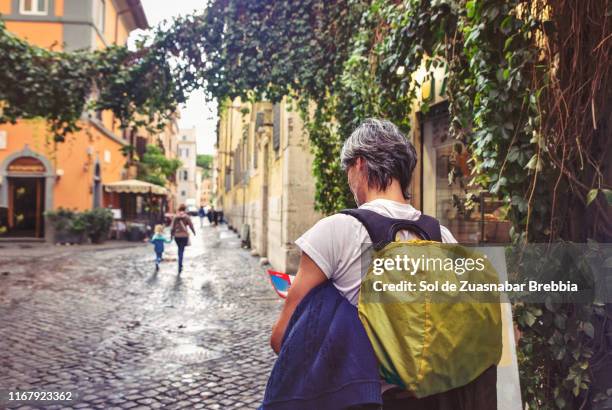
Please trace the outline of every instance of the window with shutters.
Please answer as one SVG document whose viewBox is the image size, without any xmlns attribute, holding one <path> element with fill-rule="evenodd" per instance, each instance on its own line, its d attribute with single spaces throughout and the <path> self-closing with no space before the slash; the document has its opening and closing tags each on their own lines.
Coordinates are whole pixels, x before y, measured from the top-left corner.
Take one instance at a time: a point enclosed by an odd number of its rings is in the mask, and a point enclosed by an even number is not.
<svg viewBox="0 0 612 410">
<path fill-rule="evenodd" d="M 241 146 L 239 145 L 234 152 L 233 159 L 234 157 L 234 172 L 233 185 L 236 185 L 240 183 L 241 176 L 242 170 L 242 153 Z"/>
<path fill-rule="evenodd" d="M 278 152 L 280 148 L 281 130 L 281 103 L 275 103 L 273 110 L 273 149 Z"/>
<path fill-rule="evenodd" d="M 138 136 L 136 138 L 136 152 L 139 158 L 142 158 L 146 151 L 147 141 L 146 137 Z"/>
</svg>

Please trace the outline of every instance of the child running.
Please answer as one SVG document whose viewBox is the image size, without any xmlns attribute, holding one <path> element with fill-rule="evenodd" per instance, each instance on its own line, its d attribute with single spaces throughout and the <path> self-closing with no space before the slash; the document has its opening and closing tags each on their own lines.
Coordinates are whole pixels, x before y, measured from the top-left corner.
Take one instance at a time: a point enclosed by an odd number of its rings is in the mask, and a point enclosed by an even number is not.
<svg viewBox="0 0 612 410">
<path fill-rule="evenodd" d="M 170 243 L 172 239 L 168 239 L 163 235 L 164 229 L 164 225 L 156 225 L 154 229 L 155 233 L 149 242 L 154 244 L 154 248 L 156 255 L 156 271 L 160 270 L 159 269 L 159 265 L 163 258 L 164 246 L 165 243 Z"/>
</svg>

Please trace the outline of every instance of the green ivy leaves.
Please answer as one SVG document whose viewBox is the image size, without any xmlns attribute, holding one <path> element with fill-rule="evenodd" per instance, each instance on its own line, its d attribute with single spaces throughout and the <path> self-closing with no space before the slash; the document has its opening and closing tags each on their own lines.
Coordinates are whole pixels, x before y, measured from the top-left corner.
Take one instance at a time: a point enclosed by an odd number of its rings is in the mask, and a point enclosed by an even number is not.
<svg viewBox="0 0 612 410">
<path fill-rule="evenodd" d="M 0 122 L 37 117 L 46 118 L 57 140 L 78 128 L 78 121 L 85 109 L 110 109 L 124 125 L 161 126 L 192 90 L 203 87 L 208 98 L 223 101 L 239 96 L 249 101 L 265 99 L 276 102 L 288 95 L 295 102 L 305 122 L 313 154 L 317 209 L 327 214 L 355 205 L 338 160 L 343 141 L 362 120 L 373 115 L 395 122 L 405 133 L 410 131 L 412 111 L 420 84 L 411 77 L 425 61 L 426 76 L 438 66 L 446 69 L 445 91 L 449 101 L 452 135 L 468 145 L 474 170 L 473 181 L 504 201 L 514 241 L 547 241 L 561 237 L 567 217 L 584 218 L 584 212 L 568 212 L 573 203 L 586 204 L 589 211 L 611 205 L 612 193 L 597 167 L 586 173 L 580 132 L 571 133 L 577 155 L 565 157 L 581 162 L 575 168 L 591 180 L 561 176 L 561 170 L 568 162 L 553 161 L 561 132 L 544 132 L 546 121 L 554 114 L 540 107 L 555 84 L 551 76 L 572 74 L 567 61 L 556 61 L 553 69 L 542 60 L 544 34 L 554 40 L 560 32 L 553 22 L 542 18 L 553 18 L 560 5 L 550 0 L 538 4 L 550 9 L 545 17 L 535 3 L 525 0 L 304 0 L 299 2 L 279 0 L 212 0 L 202 14 L 184 16 L 159 27 L 139 43 L 135 53 L 118 46 L 95 52 L 60 53 L 33 47 L 11 35 L 0 24 L 0 58 L 8 69 L 0 71 Z M 593 306 L 558 306 L 550 301 L 541 305 L 516 306 L 516 319 L 523 331 L 519 354 L 523 394 L 530 408 L 572 408 L 577 396 L 584 396 L 591 383 L 589 362 L 603 313 Z M 144 157 L 142 176 L 159 184 L 176 164 L 163 164 L 156 152 Z M 422 113 L 430 109 L 427 101 L 420 108 Z M 563 190 L 571 193 L 560 199 Z"/>
</svg>

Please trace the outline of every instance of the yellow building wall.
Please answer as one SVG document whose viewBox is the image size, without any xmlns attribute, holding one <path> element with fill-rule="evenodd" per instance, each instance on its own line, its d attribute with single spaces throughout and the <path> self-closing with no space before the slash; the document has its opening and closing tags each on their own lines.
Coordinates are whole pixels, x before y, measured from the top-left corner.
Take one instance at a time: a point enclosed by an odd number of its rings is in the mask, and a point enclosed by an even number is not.
<svg viewBox="0 0 612 410">
<path fill-rule="evenodd" d="M 55 0 L 55 16 L 59 17 L 63 16 L 64 12 L 64 0 Z"/>
<path fill-rule="evenodd" d="M 45 122 L 41 120 L 22 120 L 15 124 L 2 124 L 0 130 L 7 131 L 7 149 L 0 151 L 0 164 L 10 154 L 23 150 L 26 145 L 33 151 L 46 157 L 54 167 L 56 173 L 60 170 L 63 175 L 57 177 L 54 188 L 53 203 L 53 208 L 61 207 L 81 210 L 90 209 L 93 205 L 93 191 L 94 165 L 97 158 L 101 168 L 101 178 L 103 183 L 113 182 L 121 179 L 126 160 L 121 151 L 122 144 L 105 136 L 92 126 L 88 126 L 80 132 L 69 135 L 63 143 L 54 143 L 52 137 L 49 133 Z M 110 154 L 110 162 L 106 161 Z"/>
<path fill-rule="evenodd" d="M 129 35 L 129 30 L 125 23 L 127 17 L 126 13 L 120 14 L 117 19 L 118 12 L 113 1 L 107 1 L 106 4 L 104 27 L 103 34 L 96 30 L 96 45 L 98 49 L 100 49 L 112 44 L 125 44 Z"/>
<path fill-rule="evenodd" d="M 106 3 L 105 19 L 103 37 L 101 37 L 99 31 L 95 29 L 95 41 L 97 49 L 102 49 L 111 44 L 126 44 L 129 34 L 129 30 L 125 23 L 126 13 L 120 15 L 117 21 L 117 11 L 114 6 L 114 2 L 110 1 Z M 102 112 L 102 124 L 116 135 L 120 135 L 121 131 L 119 121 L 115 119 L 113 113 L 109 111 Z"/>
<path fill-rule="evenodd" d="M 83 130 L 66 137 L 66 142 L 54 144 L 44 120 L 21 120 L 14 124 L 0 124 L 0 130 L 7 132 L 7 148 L 0 150 L 0 164 L 9 155 L 22 150 L 26 145 L 32 150 L 46 157 L 62 175 L 57 177 L 54 187 L 53 208 L 62 207 L 81 210 L 90 209 L 93 204 L 93 186 L 94 166 L 97 159 L 100 163 L 102 184 L 120 180 L 127 161 L 121 151 L 122 143 L 108 136 L 91 124 L 82 123 Z M 6 26 L 9 31 L 37 46 L 57 50 L 63 49 L 63 26 L 61 22 L 17 21 L 6 21 Z M 126 14 L 121 15 L 116 21 L 117 12 L 112 1 L 107 1 L 104 34 L 107 44 L 112 44 L 116 39 L 118 44 L 125 44 L 129 34 L 129 27 L 125 24 Z M 117 136 L 121 134 L 119 125 L 111 112 L 106 111 L 102 113 L 102 124 Z M 0 0 L 0 13 L 7 14 L 11 13 L 11 0 Z M 62 16 L 64 12 L 64 0 L 55 0 L 55 16 Z M 96 44 L 100 49 L 106 46 L 104 41 L 96 34 Z"/>
<path fill-rule="evenodd" d="M 59 51 L 63 49 L 63 27 L 61 23 L 47 22 L 23 22 L 7 21 L 6 24 L 7 30 L 15 34 L 19 37 L 26 40 L 32 44 L 40 47 L 51 48 L 54 50 Z"/>
<path fill-rule="evenodd" d="M 63 168 L 64 174 L 58 181 L 55 192 L 55 207 L 68 207 L 82 210 L 91 208 L 93 204 L 93 187 L 94 167 L 97 160 L 100 165 L 102 182 L 107 183 L 121 180 L 122 173 L 126 160 L 121 151 L 122 144 L 103 135 L 91 126 L 86 130 L 70 135 L 57 151 L 57 166 Z"/>
<path fill-rule="evenodd" d="M 280 115 L 278 119 L 280 139 L 279 149 L 275 150 L 273 139 L 273 105 L 267 101 L 254 104 L 244 103 L 237 99 L 231 102 L 227 101 L 221 111 L 217 151 L 216 205 L 223 208 L 226 219 L 231 226 L 240 231 L 245 224 L 249 226 L 249 240 L 254 253 L 266 257 L 275 269 L 291 272 L 295 272 L 299 258 L 299 250 L 292 242 L 322 216 L 314 210 L 314 179 L 312 175 L 312 156 L 307 137 L 298 114 L 284 100 L 280 105 Z M 243 154 L 246 150 L 248 161 L 241 154 L 246 179 L 234 183 L 234 174 L 239 144 Z M 257 112 L 264 113 L 264 123 L 262 128 L 255 130 Z M 228 165 L 232 182 L 227 192 L 225 182 Z M 252 163 L 257 155 L 257 167 Z M 264 188 L 267 184 L 267 193 L 264 197 Z M 242 111 L 249 110 L 245 115 Z"/>
<path fill-rule="evenodd" d="M 11 12 L 11 0 L 0 0 L 0 14 L 10 14 Z"/>
</svg>

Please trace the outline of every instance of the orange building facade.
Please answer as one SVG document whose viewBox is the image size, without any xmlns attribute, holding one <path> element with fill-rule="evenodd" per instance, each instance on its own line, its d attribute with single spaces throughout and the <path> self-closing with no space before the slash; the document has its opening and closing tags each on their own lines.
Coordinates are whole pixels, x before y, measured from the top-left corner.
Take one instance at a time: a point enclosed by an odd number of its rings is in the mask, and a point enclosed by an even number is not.
<svg viewBox="0 0 612 410">
<path fill-rule="evenodd" d="M 60 208 L 83 210 L 106 205 L 102 188 L 104 184 L 124 179 L 128 176 L 127 158 L 122 147 L 132 144 L 133 133 L 123 132 L 111 112 L 83 113 L 81 124 L 82 130 L 67 136 L 65 142 L 55 144 L 44 119 L 21 120 L 14 124 L 0 124 L 0 235 L 12 237 L 45 237 L 44 212 Z M 59 50 L 96 49 L 115 44 L 125 44 L 131 31 L 138 28 L 146 29 L 148 25 L 140 0 L 0 0 L 0 18 L 5 21 L 8 30 L 38 46 Z"/>
</svg>

